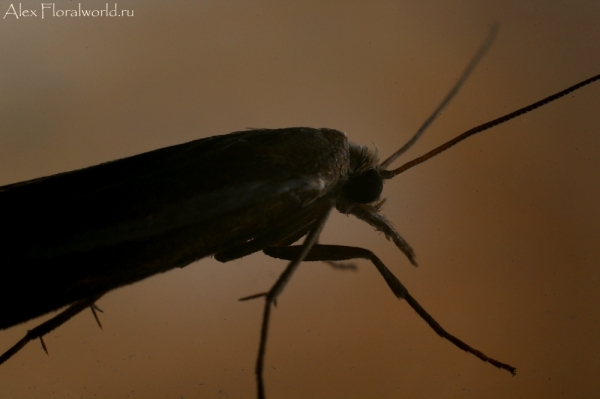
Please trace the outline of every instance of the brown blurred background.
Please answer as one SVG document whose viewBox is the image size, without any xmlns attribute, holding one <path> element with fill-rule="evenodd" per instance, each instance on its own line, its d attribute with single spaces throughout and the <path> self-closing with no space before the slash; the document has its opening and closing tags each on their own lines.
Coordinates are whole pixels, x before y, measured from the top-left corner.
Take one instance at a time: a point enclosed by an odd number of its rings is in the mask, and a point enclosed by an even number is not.
<svg viewBox="0 0 600 399">
<path fill-rule="evenodd" d="M 399 147 L 441 100 L 496 20 L 501 24 L 499 38 L 462 91 L 405 161 L 469 128 L 537 100 L 600 71 L 600 3 L 591 1 L 423 1 L 327 2 L 229 1 L 173 2 L 145 0 L 116 2 L 118 9 L 134 10 L 132 18 L 3 18 L 0 23 L 0 185 L 84 167 L 170 145 L 252 127 L 310 126 L 340 128 L 355 142 L 377 145 L 384 157 Z M 487 365 L 436 336 L 407 305 L 395 299 L 370 263 L 360 261 L 358 273 L 335 271 L 319 262 L 304 264 L 279 300 L 273 317 L 267 356 L 266 384 L 270 398 L 579 398 L 596 396 L 600 386 L 600 171 L 600 84 L 595 84 L 553 104 L 472 139 L 388 183 L 383 193 L 389 200 L 383 212 L 417 251 L 420 268 L 414 269 L 394 246 L 357 219 L 334 215 L 322 237 L 321 242 L 362 246 L 375 251 L 444 327 L 481 351 L 517 367 L 516 377 Z M 0 398 L 128 397 L 133 398 L 253 398 L 256 392 L 253 373 L 263 301 L 240 303 L 237 298 L 268 289 L 285 264 L 258 254 L 225 265 L 209 259 L 107 294 L 101 301 L 103 332 L 87 311 L 45 337 L 49 358 L 35 341 L 0 368 Z M 6 350 L 42 319 L 0 332 L 0 350 Z M 83 8 L 104 8 L 106 2 L 84 1 Z M 77 8 L 77 2 L 58 1 L 56 9 Z M 41 3 L 23 2 L 21 7 L 41 9 Z M 0 10 L 3 17 L 11 3 L 1 2 Z"/>
</svg>

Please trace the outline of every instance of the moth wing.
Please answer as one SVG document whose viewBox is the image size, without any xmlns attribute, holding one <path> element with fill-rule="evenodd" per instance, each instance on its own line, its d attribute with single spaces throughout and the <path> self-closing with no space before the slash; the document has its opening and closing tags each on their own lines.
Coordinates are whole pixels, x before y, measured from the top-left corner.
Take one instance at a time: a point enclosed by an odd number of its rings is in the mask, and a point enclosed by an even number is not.
<svg viewBox="0 0 600 399">
<path fill-rule="evenodd" d="M 288 129 L 246 131 L 194 141 L 75 171 L 0 187 L 0 213 L 4 238 L 0 242 L 4 273 L 0 279 L 0 330 L 93 295 L 97 295 L 170 269 L 184 266 L 205 256 L 242 245 L 256 238 L 286 232 L 286 224 L 291 220 L 306 220 L 319 212 L 330 191 L 344 178 L 348 144 L 343 133 L 323 129 L 292 128 Z"/>
<path fill-rule="evenodd" d="M 10 252 L 12 248 L 24 250 L 22 243 L 40 253 L 55 254 L 61 251 L 80 251 L 158 236 L 191 224 L 205 223 L 249 213 L 268 220 L 270 212 L 276 217 L 298 210 L 325 194 L 339 179 L 340 171 L 332 154 L 332 143 L 321 130 L 306 128 L 290 128 L 269 130 L 253 130 L 206 138 L 75 171 L 6 186 L 0 188 L 0 208 L 3 214 L 4 229 L 13 232 L 4 249 Z"/>
</svg>

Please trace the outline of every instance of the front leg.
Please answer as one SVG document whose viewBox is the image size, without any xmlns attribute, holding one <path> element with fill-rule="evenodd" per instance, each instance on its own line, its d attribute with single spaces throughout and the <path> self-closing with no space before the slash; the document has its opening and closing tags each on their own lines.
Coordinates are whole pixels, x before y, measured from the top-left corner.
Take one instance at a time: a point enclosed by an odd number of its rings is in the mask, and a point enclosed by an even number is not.
<svg viewBox="0 0 600 399">
<path fill-rule="evenodd" d="M 281 294 L 284 288 L 297 268 L 316 243 L 332 208 L 331 207 L 322 213 L 310 229 L 302 245 L 295 247 L 294 256 L 286 268 L 268 292 L 258 294 L 239 299 L 242 301 L 261 297 L 265 297 L 265 304 L 261 328 L 259 348 L 255 369 L 257 381 L 258 399 L 265 399 L 265 389 L 263 376 L 264 362 L 266 351 L 267 338 L 269 325 L 271 306 L 276 304 L 277 297 Z"/>
<path fill-rule="evenodd" d="M 416 312 L 439 336 L 448 340 L 461 349 L 474 355 L 483 361 L 488 362 L 497 367 L 506 370 L 515 375 L 517 369 L 507 364 L 505 364 L 487 356 L 449 333 L 413 298 L 402 284 L 374 253 L 366 249 L 355 247 L 331 245 L 322 245 L 316 244 L 311 249 L 309 253 L 304 257 L 303 261 L 342 261 L 354 259 L 366 259 L 371 261 L 383 277 L 388 286 L 397 298 L 406 300 L 407 302 Z M 266 255 L 279 259 L 290 260 L 297 258 L 302 248 L 298 246 L 290 246 L 286 247 L 278 247 L 268 248 L 263 251 Z"/>
</svg>

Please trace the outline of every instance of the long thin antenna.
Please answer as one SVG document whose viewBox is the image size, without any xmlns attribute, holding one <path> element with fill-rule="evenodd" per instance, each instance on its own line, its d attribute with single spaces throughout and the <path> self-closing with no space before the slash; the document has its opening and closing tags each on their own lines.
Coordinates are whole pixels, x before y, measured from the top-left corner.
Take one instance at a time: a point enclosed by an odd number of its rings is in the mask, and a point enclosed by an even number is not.
<svg viewBox="0 0 600 399">
<path fill-rule="evenodd" d="M 497 34 L 499 25 L 495 20 L 491 27 L 488 35 L 483 43 L 462 73 L 453 87 L 438 106 L 417 131 L 401 148 L 381 163 L 380 167 L 383 169 L 388 166 L 401 155 L 414 145 L 424 132 L 428 128 L 456 94 L 463 85 L 475 67 L 480 61 L 489 49 Z"/>
<path fill-rule="evenodd" d="M 557 93 L 547 97 L 539 101 L 508 114 L 488 122 L 475 127 L 463 133 L 451 140 L 439 146 L 425 154 L 406 163 L 396 169 L 389 171 L 380 171 L 381 175 L 384 179 L 390 179 L 399 174 L 437 155 L 453 146 L 463 140 L 469 137 L 515 118 L 547 104 L 600 79 L 600 73 Z"/>
</svg>

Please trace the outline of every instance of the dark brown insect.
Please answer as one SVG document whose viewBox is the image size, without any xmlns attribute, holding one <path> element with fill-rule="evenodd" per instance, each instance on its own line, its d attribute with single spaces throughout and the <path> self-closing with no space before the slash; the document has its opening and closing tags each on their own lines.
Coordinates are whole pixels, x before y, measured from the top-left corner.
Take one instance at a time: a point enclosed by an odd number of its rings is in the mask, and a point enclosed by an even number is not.
<svg viewBox="0 0 600 399">
<path fill-rule="evenodd" d="M 66 310 L 27 333 L 25 337 L 0 357 L 1 364 L 31 340 L 42 337 L 84 309 L 91 307 L 95 314 L 95 301 L 109 291 L 211 255 L 223 263 L 260 251 L 272 257 L 289 260 L 289 264 L 270 290 L 244 299 L 266 297 L 256 370 L 259 398 L 266 396 L 262 376 L 271 308 L 301 261 L 340 261 L 363 258 L 373 263 L 395 295 L 404 300 L 441 336 L 483 360 L 514 374 L 515 368 L 487 356 L 445 331 L 418 303 L 400 282 L 372 252 L 362 248 L 317 244 L 317 239 L 332 209 L 357 217 L 382 232 L 416 265 L 414 251 L 380 212 L 383 182 L 436 155 L 468 137 L 548 103 L 599 79 L 597 75 L 529 106 L 469 130 L 426 154 L 392 170 L 387 169 L 395 159 L 413 145 L 462 84 L 492 42 L 492 33 L 448 95 L 421 128 L 402 148 L 381 163 L 375 151 L 349 141 L 344 133 L 333 129 L 294 128 L 250 130 L 202 139 L 75 171 L 0 187 L 0 207 L 3 235 L 0 245 L 4 266 L 11 269 L 11 278 L 0 281 L 0 329 L 4 329 L 65 306 Z M 291 245 L 306 235 L 302 245 Z"/>
</svg>

